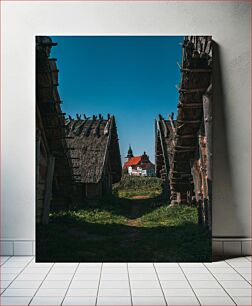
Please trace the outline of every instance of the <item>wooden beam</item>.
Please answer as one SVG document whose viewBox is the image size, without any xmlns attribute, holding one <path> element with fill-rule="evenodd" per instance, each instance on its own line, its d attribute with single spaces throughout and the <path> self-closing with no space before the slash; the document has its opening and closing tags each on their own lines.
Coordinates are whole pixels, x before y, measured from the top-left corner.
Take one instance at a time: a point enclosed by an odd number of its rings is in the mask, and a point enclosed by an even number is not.
<svg viewBox="0 0 252 306">
<path fill-rule="evenodd" d="M 202 122 L 202 120 L 177 120 L 178 123 L 189 124 L 197 124 Z"/>
<path fill-rule="evenodd" d="M 48 224 L 49 220 L 50 205 L 51 201 L 52 193 L 52 187 L 54 171 L 55 161 L 55 157 L 51 155 L 50 154 L 48 161 L 47 173 L 46 180 L 45 192 L 44 201 L 43 213 L 42 222 L 44 224 Z"/>
</svg>

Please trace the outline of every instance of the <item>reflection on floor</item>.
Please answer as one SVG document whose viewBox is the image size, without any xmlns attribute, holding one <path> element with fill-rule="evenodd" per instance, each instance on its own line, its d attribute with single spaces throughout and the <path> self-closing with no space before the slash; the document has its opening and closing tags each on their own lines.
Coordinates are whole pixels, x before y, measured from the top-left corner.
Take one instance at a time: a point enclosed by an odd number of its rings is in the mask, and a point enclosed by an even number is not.
<svg viewBox="0 0 252 306">
<path fill-rule="evenodd" d="M 1 257 L 1 292 L 0 305 L 126 305 L 236 305 L 251 305 L 251 257 L 242 257 L 211 263 L 107 263 L 35 263 L 34 257 L 17 257 Z"/>
</svg>

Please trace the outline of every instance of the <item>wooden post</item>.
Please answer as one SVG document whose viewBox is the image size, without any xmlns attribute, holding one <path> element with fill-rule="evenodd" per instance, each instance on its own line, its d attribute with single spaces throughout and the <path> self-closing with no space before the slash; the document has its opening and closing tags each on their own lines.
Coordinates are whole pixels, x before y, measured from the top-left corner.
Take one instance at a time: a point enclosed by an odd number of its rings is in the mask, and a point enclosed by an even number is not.
<svg viewBox="0 0 252 306">
<path fill-rule="evenodd" d="M 36 141 L 36 185 L 40 184 L 39 183 L 39 176 L 40 160 L 40 148 L 41 138 L 41 134 L 39 130 L 37 130 Z"/>
<path fill-rule="evenodd" d="M 212 227 L 212 84 L 211 84 L 208 89 L 205 95 L 203 95 L 203 108 L 204 116 L 205 132 L 206 138 L 207 158 L 207 174 L 208 196 L 208 227 L 210 231 Z"/>
<path fill-rule="evenodd" d="M 199 205 L 197 205 L 198 213 L 198 224 L 201 225 L 203 224 L 203 205 L 202 198 L 203 197 L 199 196 L 200 199 L 199 200 L 197 204 Z"/>
<path fill-rule="evenodd" d="M 44 224 L 48 224 L 49 218 L 50 206 L 52 194 L 52 187 L 54 171 L 55 161 L 55 157 L 51 155 L 50 155 L 48 159 L 48 165 L 47 170 L 46 183 L 44 201 L 43 215 L 42 222 Z"/>
</svg>

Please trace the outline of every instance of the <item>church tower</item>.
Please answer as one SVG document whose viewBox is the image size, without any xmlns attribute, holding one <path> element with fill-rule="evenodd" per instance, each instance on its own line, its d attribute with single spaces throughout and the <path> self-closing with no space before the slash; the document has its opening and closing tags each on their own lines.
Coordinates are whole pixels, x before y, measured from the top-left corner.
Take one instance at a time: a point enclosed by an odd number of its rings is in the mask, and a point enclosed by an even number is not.
<svg viewBox="0 0 252 306">
<path fill-rule="evenodd" d="M 134 157 L 132 149 L 130 145 L 129 146 L 128 152 L 126 157 L 129 161 L 130 158 Z"/>
</svg>

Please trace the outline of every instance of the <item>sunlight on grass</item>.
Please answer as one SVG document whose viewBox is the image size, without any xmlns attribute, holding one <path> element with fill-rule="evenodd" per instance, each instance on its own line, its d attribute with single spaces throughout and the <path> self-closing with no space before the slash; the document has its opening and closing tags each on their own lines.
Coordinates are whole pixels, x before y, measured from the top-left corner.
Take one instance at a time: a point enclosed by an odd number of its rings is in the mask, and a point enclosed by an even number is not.
<svg viewBox="0 0 252 306">
<path fill-rule="evenodd" d="M 187 205 L 178 205 L 170 206 L 159 196 L 161 188 L 161 181 L 156 178 L 125 178 L 121 183 L 114 186 L 113 195 L 108 196 L 97 202 L 85 202 L 66 211 L 54 212 L 50 214 L 50 223 L 46 225 L 37 225 L 37 259 L 41 261 L 62 261 L 115 262 L 125 262 L 164 261 L 168 262 L 177 261 L 211 261 L 211 233 L 205 228 L 197 224 L 197 208 Z M 147 196 L 147 198 L 131 198 L 132 195 Z"/>
</svg>

